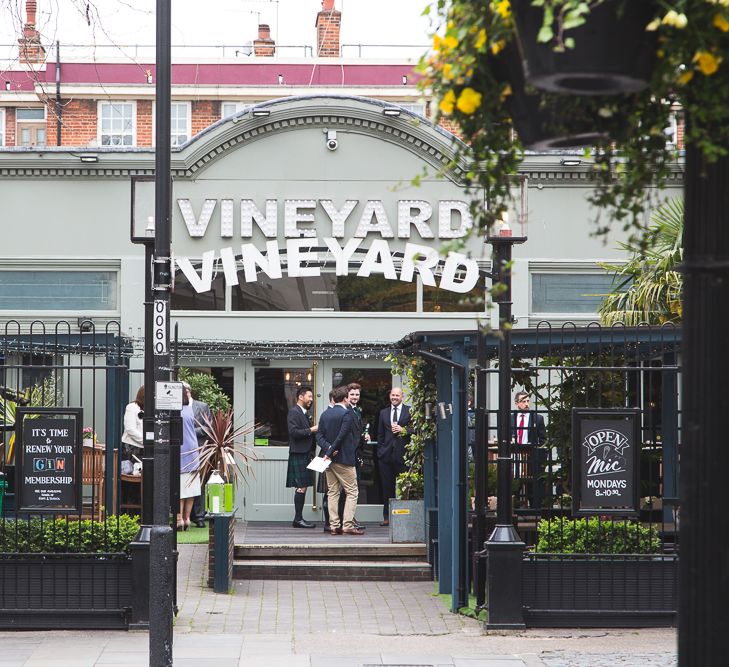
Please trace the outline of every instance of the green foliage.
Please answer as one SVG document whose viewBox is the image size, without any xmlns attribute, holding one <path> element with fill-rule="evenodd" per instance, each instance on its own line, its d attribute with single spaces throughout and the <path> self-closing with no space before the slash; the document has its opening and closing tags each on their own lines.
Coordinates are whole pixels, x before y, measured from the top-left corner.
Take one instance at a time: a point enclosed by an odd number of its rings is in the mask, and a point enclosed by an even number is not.
<svg viewBox="0 0 729 667">
<path fill-rule="evenodd" d="M 212 412 L 219 410 L 226 411 L 231 408 L 230 399 L 221 388 L 213 376 L 202 372 L 195 372 L 191 369 L 182 367 L 179 371 L 179 377 L 180 381 L 187 381 L 190 385 L 193 398 L 204 403 L 208 404 Z"/>
<path fill-rule="evenodd" d="M 574 553 L 589 554 L 594 553 L 617 554 L 638 554 L 659 553 L 660 543 L 655 527 L 645 526 L 635 521 L 614 522 L 610 520 L 602 520 L 597 517 L 574 520 L 562 517 L 548 520 L 541 519 L 537 527 L 538 537 L 535 551 L 543 553 Z"/>
<path fill-rule="evenodd" d="M 436 399 L 435 369 L 433 364 L 418 356 L 400 355 L 390 355 L 385 360 L 390 362 L 393 375 L 400 375 L 406 378 L 409 392 L 410 422 L 408 429 L 410 441 L 406 447 L 405 460 L 407 470 L 397 477 L 397 489 L 400 499 L 423 499 L 424 489 L 423 465 L 426 442 L 434 439 L 436 426 L 433 419 L 425 420 L 425 403 L 434 404 Z"/>
<path fill-rule="evenodd" d="M 104 523 L 91 520 L 70 520 L 59 518 L 22 520 L 6 519 L 0 520 L 0 552 L 5 553 L 113 553 L 128 552 L 129 544 L 137 534 L 139 526 L 139 518 L 126 515 L 110 516 Z"/>
<path fill-rule="evenodd" d="M 643 323 L 651 324 L 680 323 L 682 316 L 682 275 L 678 268 L 683 259 L 683 231 L 684 209 L 683 200 L 677 198 L 665 202 L 652 215 L 644 249 L 636 249 L 627 244 L 620 243 L 622 249 L 632 253 L 631 259 L 625 264 L 600 263 L 605 268 L 615 273 L 615 289 L 604 300 L 599 309 L 601 321 L 608 326 L 619 322 L 629 326 L 636 326 Z"/>
</svg>

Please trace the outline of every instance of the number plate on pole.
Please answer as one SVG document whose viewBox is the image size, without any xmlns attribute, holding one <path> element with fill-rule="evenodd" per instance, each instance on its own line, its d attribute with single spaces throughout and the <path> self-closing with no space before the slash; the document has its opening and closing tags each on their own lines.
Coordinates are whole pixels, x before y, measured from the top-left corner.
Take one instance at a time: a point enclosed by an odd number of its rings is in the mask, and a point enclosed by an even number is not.
<svg viewBox="0 0 729 667">
<path fill-rule="evenodd" d="M 167 308 L 167 302 L 162 300 L 154 300 L 154 307 L 153 340 L 154 355 L 167 355 L 167 319 L 168 315 Z"/>
</svg>

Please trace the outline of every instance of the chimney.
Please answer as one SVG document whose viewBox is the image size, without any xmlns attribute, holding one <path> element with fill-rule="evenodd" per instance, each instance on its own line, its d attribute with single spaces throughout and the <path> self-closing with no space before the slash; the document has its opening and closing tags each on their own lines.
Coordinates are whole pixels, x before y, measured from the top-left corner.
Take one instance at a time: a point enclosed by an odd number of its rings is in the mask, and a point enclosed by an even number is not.
<svg viewBox="0 0 729 667">
<path fill-rule="evenodd" d="M 270 26 L 266 24 L 259 24 L 258 29 L 258 37 L 253 43 L 254 55 L 258 57 L 273 57 L 275 54 L 275 42 L 271 37 Z"/>
<path fill-rule="evenodd" d="M 36 28 L 36 16 L 37 4 L 36 0 L 26 0 L 26 10 L 27 18 L 23 30 L 23 37 L 18 40 L 19 46 L 19 60 L 21 64 L 30 64 L 43 63 L 45 59 L 45 50 L 42 46 L 40 40 L 40 34 Z"/>
<path fill-rule="evenodd" d="M 317 15 L 316 23 L 317 33 L 317 50 L 316 55 L 320 57 L 340 57 L 340 38 L 341 12 L 334 9 L 334 0 L 322 0 L 322 9 Z"/>
</svg>

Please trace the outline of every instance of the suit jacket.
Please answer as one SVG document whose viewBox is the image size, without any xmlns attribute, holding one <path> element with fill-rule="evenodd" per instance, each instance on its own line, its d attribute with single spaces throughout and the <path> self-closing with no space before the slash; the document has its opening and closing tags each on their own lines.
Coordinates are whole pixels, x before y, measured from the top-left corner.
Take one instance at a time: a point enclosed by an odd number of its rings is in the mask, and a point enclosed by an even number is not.
<svg viewBox="0 0 729 667">
<path fill-rule="evenodd" d="M 310 429 L 311 425 L 309 416 L 305 414 L 298 405 L 294 405 L 289 411 L 287 417 L 287 423 L 289 438 L 289 444 L 290 452 L 295 453 L 306 453 L 314 450 L 314 437 Z"/>
<path fill-rule="evenodd" d="M 392 412 L 392 406 L 389 406 L 381 410 L 378 423 L 377 456 L 379 460 L 386 463 L 390 462 L 402 465 L 404 463 L 405 447 L 410 439 L 410 435 L 397 435 L 392 432 L 390 427 Z M 407 427 L 410 422 L 409 406 L 401 403 L 398 421 L 399 426 Z"/>
<path fill-rule="evenodd" d="M 361 410 L 355 408 L 349 405 L 349 411 L 352 412 L 353 419 L 352 436 L 355 449 L 358 449 L 362 445 L 363 441 L 362 437 L 363 425 L 362 421 Z"/>
<path fill-rule="evenodd" d="M 320 455 L 330 457 L 334 463 L 354 466 L 356 461 L 356 446 L 353 435 L 356 428 L 353 411 L 340 404 L 338 404 L 324 411 L 320 417 L 316 439 L 321 448 Z"/>
<path fill-rule="evenodd" d="M 527 440 L 526 445 L 539 446 L 543 445 L 546 439 L 546 430 L 543 416 L 535 411 L 528 411 L 529 417 L 529 424 L 527 428 Z M 517 415 L 522 411 L 512 411 L 511 418 L 511 436 L 513 442 L 517 442 L 517 423 L 518 425 Z"/>
<path fill-rule="evenodd" d="M 193 415 L 195 422 L 195 431 L 199 446 L 202 446 L 207 438 L 200 424 L 206 425 L 206 418 L 211 421 L 212 415 L 210 408 L 207 403 L 193 399 L 192 404 Z"/>
</svg>

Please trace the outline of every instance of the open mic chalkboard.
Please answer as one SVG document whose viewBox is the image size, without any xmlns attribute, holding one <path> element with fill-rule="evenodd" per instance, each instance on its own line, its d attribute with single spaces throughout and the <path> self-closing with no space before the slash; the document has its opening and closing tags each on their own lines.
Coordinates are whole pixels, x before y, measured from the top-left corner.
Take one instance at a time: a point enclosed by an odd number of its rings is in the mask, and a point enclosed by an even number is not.
<svg viewBox="0 0 729 667">
<path fill-rule="evenodd" d="M 18 409 L 16 415 L 16 438 L 18 471 L 16 512 L 31 513 L 54 512 L 81 512 L 82 454 L 82 408 L 49 408 L 27 407 Z"/>
<path fill-rule="evenodd" d="M 573 443 L 572 460 L 573 515 L 637 515 L 639 508 L 640 409 L 588 409 L 574 408 L 572 412 Z"/>
</svg>

